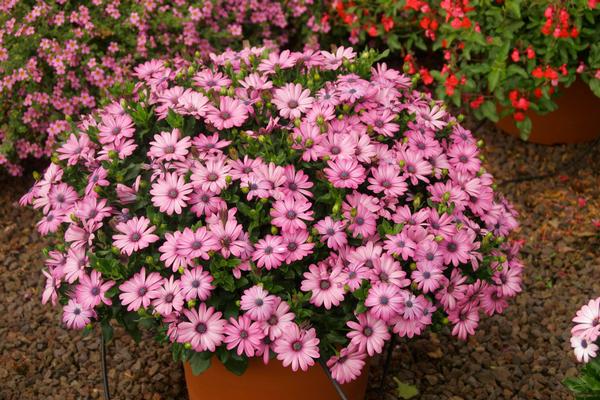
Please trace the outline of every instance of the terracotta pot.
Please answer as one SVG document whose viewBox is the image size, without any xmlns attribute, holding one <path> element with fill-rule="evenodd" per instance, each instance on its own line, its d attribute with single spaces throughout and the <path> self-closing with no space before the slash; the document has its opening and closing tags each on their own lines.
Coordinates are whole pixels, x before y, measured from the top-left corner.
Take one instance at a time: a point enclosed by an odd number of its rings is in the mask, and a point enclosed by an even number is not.
<svg viewBox="0 0 600 400">
<path fill-rule="evenodd" d="M 587 142 L 600 136 L 600 98 L 595 96 L 584 82 L 577 80 L 569 88 L 563 88 L 556 101 L 559 109 L 544 115 L 539 115 L 533 112 L 525 113 L 532 119 L 532 131 L 528 141 L 535 143 L 550 145 L 554 144 Z M 496 125 L 502 130 L 514 136 L 519 137 L 520 133 L 516 127 L 511 115 L 500 120 Z"/>
<path fill-rule="evenodd" d="M 279 360 L 271 360 L 268 365 L 264 365 L 261 359 L 257 358 L 250 359 L 248 368 L 243 375 L 238 376 L 228 371 L 220 361 L 213 356 L 210 367 L 205 371 L 197 376 L 193 375 L 189 363 L 184 363 L 185 375 L 190 400 L 334 400 L 338 400 L 339 398 L 333 386 L 320 366 L 316 364 L 306 372 L 294 372 L 289 368 L 285 368 Z M 363 400 L 366 392 L 368 373 L 366 367 L 361 377 L 352 382 L 342 386 L 345 393 L 349 400 Z"/>
</svg>

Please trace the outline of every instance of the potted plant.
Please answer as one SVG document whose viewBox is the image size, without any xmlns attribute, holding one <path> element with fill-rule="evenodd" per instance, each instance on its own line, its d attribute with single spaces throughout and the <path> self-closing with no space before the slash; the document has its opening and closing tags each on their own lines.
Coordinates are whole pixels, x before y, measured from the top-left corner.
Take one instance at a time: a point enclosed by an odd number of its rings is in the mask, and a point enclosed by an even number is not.
<svg viewBox="0 0 600 400">
<path fill-rule="evenodd" d="M 135 91 L 89 116 L 62 138 L 49 167 L 21 202 L 43 211 L 37 230 L 53 235 L 57 242 L 47 250 L 43 301 L 61 305 L 67 328 L 89 330 L 97 322 L 108 332 L 116 321 L 138 338 L 140 328 L 151 329 L 162 341 L 170 343 L 176 360 L 185 361 L 191 398 L 248 398 L 262 394 L 268 398 L 293 398 L 289 387 L 303 387 L 317 398 L 332 398 L 327 375 L 343 385 L 365 376 L 369 357 L 379 354 L 392 335 L 409 338 L 448 325 L 453 335 L 464 340 L 475 332 L 481 314 L 500 314 L 521 288 L 522 265 L 517 256 L 519 245 L 507 239 L 517 225 L 515 210 L 493 190 L 493 177 L 483 169 L 477 141 L 446 110 L 442 103 L 411 89 L 411 78 L 382 64 L 372 65 L 381 57 L 371 50 L 358 55 L 349 47 L 333 51 L 269 52 L 257 47 L 211 56 L 211 62 L 173 69 L 157 61 L 137 66 Z M 364 381 L 355 387 L 344 386 L 356 400 L 364 395 Z M 241 377 L 221 376 L 226 369 L 240 375 L 249 367 L 253 371 Z"/>
<path fill-rule="evenodd" d="M 570 341 L 576 357 L 578 361 L 586 364 L 582 369 L 580 376 L 566 379 L 564 383 L 573 393 L 577 399 L 595 399 L 600 397 L 600 361 L 597 357 L 599 348 L 600 328 L 600 298 L 592 299 L 578 311 L 573 321 L 575 324 L 571 331 L 572 335 Z"/>
<path fill-rule="evenodd" d="M 409 0 L 380 0 L 368 2 L 356 2 L 352 0 L 337 0 L 331 3 L 325 1 L 322 8 L 333 33 L 344 27 L 351 43 L 379 44 L 392 50 L 392 54 L 403 58 L 405 70 L 411 73 L 419 73 L 423 84 L 431 87 L 437 96 L 481 119 L 485 118 L 499 123 L 501 128 L 526 140 L 548 144 L 589 140 L 599 135 L 597 110 L 600 106 L 600 23 L 600 2 L 580 0 L 529 2 L 519 0 L 479 1 Z M 332 40 L 340 41 L 339 35 Z M 324 34 L 322 42 L 328 41 Z"/>
</svg>

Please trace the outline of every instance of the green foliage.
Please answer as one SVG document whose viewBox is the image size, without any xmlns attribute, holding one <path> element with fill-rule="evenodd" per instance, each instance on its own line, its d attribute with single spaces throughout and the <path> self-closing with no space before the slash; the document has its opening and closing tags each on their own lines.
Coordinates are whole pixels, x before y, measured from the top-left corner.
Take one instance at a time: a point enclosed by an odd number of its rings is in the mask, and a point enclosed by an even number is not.
<svg viewBox="0 0 600 400">
<path fill-rule="evenodd" d="M 595 358 L 583 366 L 578 377 L 568 378 L 563 382 L 566 387 L 572 391 L 577 400 L 596 400 L 600 399 L 600 358 Z"/>
</svg>

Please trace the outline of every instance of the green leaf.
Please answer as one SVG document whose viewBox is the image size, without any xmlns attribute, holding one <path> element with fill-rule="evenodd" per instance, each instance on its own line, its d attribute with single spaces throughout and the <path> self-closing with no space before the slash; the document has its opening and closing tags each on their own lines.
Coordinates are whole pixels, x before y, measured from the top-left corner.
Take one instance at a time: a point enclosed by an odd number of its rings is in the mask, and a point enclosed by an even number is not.
<svg viewBox="0 0 600 400">
<path fill-rule="evenodd" d="M 494 91 L 498 83 L 500 76 L 500 70 L 497 68 L 493 67 L 488 76 L 488 88 L 490 92 Z"/>
<path fill-rule="evenodd" d="M 198 375 L 200 374 L 210 367 L 211 363 L 211 357 L 210 359 L 211 354 L 207 352 L 200 353 L 196 352 L 191 357 L 189 360 L 192 370 L 193 375 Z M 208 353 L 208 357 L 207 357 L 205 353 Z"/>
<path fill-rule="evenodd" d="M 515 17 L 520 19 L 521 18 L 520 5 L 521 0 L 506 0 L 505 5 L 506 9 Z"/>
<path fill-rule="evenodd" d="M 600 97 L 600 79 L 592 79 L 589 81 L 589 85 L 591 89 L 595 96 Z"/>
<path fill-rule="evenodd" d="M 404 399 L 410 399 L 418 395 L 419 393 L 418 389 L 413 385 L 408 384 L 401 382 L 398 378 L 394 377 L 394 381 L 396 382 L 397 386 L 397 393 L 399 398 Z"/>
<path fill-rule="evenodd" d="M 485 101 L 481 106 L 481 111 L 484 116 L 488 119 L 494 122 L 498 122 L 499 118 L 498 117 L 496 105 L 494 102 L 490 101 Z"/>
<path fill-rule="evenodd" d="M 246 370 L 248 366 L 248 360 L 246 357 L 238 356 L 234 353 L 224 364 L 227 369 L 231 372 L 239 376 L 243 374 Z"/>
<path fill-rule="evenodd" d="M 527 141 L 531 133 L 532 126 L 532 122 L 530 118 L 526 117 L 523 121 L 517 121 L 516 124 L 517 127 L 520 131 L 520 137 L 521 139 Z"/>
</svg>

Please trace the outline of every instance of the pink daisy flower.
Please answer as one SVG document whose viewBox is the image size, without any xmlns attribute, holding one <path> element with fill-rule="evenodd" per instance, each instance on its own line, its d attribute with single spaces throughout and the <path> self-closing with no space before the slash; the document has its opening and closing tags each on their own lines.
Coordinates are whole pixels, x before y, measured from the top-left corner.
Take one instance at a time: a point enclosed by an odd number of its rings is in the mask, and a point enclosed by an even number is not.
<svg viewBox="0 0 600 400">
<path fill-rule="evenodd" d="M 260 286 L 254 286 L 245 290 L 241 298 L 240 308 L 251 318 L 256 321 L 264 321 L 269 318 L 275 309 L 275 303 L 277 298 L 270 294 Z"/>
<path fill-rule="evenodd" d="M 371 169 L 371 176 L 368 180 L 370 184 L 367 188 L 375 193 L 384 193 L 385 196 L 399 197 L 405 193 L 408 187 L 402 176 L 401 178 L 399 168 L 394 165 L 381 164 L 376 168 Z"/>
<path fill-rule="evenodd" d="M 176 173 L 167 173 L 163 178 L 159 178 L 152 186 L 150 193 L 152 196 L 152 202 L 154 206 L 159 208 L 160 211 L 170 215 L 174 213 L 181 214 L 182 210 L 187 206 L 188 196 L 193 190 L 192 184 L 186 183 L 184 177 L 179 175 Z"/>
<path fill-rule="evenodd" d="M 181 294 L 184 296 L 185 302 L 197 298 L 203 301 L 207 300 L 210 296 L 211 292 L 216 288 L 212 284 L 213 278 L 208 271 L 203 270 L 202 266 L 198 266 L 194 268 L 185 270 L 180 280 Z"/>
<path fill-rule="evenodd" d="M 191 146 L 191 141 L 189 137 L 180 138 L 180 132 L 178 129 L 174 129 L 170 132 L 162 132 L 154 136 L 154 140 L 150 142 L 151 146 L 147 156 L 159 161 L 169 161 L 176 160 L 183 161 L 187 155 Z"/>
<path fill-rule="evenodd" d="M 227 186 L 227 177 L 231 167 L 225 163 L 225 159 L 220 157 L 216 157 L 208 160 L 205 165 L 200 165 L 196 168 L 190 178 L 192 182 L 203 190 L 218 194 Z"/>
<path fill-rule="evenodd" d="M 330 369 L 331 377 L 341 384 L 344 384 L 354 380 L 360 376 L 365 363 L 366 356 L 364 351 L 359 351 L 355 348 L 344 348 L 340 351 L 339 356 L 333 356 L 327 361 L 327 365 Z"/>
<path fill-rule="evenodd" d="M 328 216 L 321 220 L 314 225 L 315 229 L 322 235 L 322 240 L 326 240 L 326 245 L 330 248 L 334 250 L 338 250 L 344 247 L 347 243 L 347 237 L 345 233 L 345 225 L 346 225 L 344 221 L 336 221 Z"/>
<path fill-rule="evenodd" d="M 63 309 L 63 323 L 70 329 L 76 329 L 80 330 L 90 323 L 92 318 L 96 317 L 96 313 L 92 309 L 86 308 L 79 304 L 74 300 L 70 299 Z"/>
<path fill-rule="evenodd" d="M 404 300 L 400 290 L 397 286 L 383 283 L 379 283 L 371 287 L 364 305 L 369 307 L 375 317 L 387 322 L 397 315 L 402 311 L 403 300 Z"/>
<path fill-rule="evenodd" d="M 597 356 L 597 354 L 599 347 L 594 343 L 583 337 L 575 336 L 570 338 L 570 342 L 578 361 L 586 363 Z"/>
<path fill-rule="evenodd" d="M 231 84 L 231 80 L 225 75 L 221 72 L 214 73 L 211 69 L 206 68 L 196 74 L 193 79 L 196 85 L 206 90 L 214 90 L 218 91 L 222 88 L 227 88 Z"/>
<path fill-rule="evenodd" d="M 328 161 L 328 167 L 323 170 L 326 175 L 328 180 L 337 188 L 344 188 L 357 189 L 359 185 L 364 182 L 366 175 L 365 169 L 355 159 L 345 158 L 341 158 L 334 161 L 332 160 Z"/>
<path fill-rule="evenodd" d="M 134 123 L 130 116 L 126 114 L 119 115 L 109 114 L 104 114 L 99 125 L 98 141 L 103 144 L 112 144 L 126 138 L 130 138 L 134 135 L 135 131 Z"/>
<path fill-rule="evenodd" d="M 273 305 L 273 311 L 269 317 L 264 322 L 264 326 L 265 334 L 273 341 L 280 337 L 293 323 L 295 316 L 290 310 L 289 305 L 278 297 L 275 297 Z"/>
<path fill-rule="evenodd" d="M 265 238 L 261 239 L 254 245 L 255 249 L 252 255 L 252 260 L 256 262 L 257 266 L 260 268 L 264 267 L 268 270 L 278 268 L 285 260 L 287 251 L 281 236 L 266 235 Z"/>
<path fill-rule="evenodd" d="M 295 231 L 287 232 L 283 238 L 283 244 L 287 251 L 285 262 L 288 264 L 304 259 L 307 255 L 312 254 L 315 244 L 311 242 L 308 242 L 309 234 L 306 230 Z"/>
<path fill-rule="evenodd" d="M 471 307 L 468 306 L 457 309 L 448 312 L 448 318 L 454 325 L 452 330 L 452 334 L 462 340 L 466 340 L 468 335 L 474 335 L 476 327 L 478 326 L 479 320 L 479 309 L 476 307 Z"/>
<path fill-rule="evenodd" d="M 260 322 L 253 322 L 247 315 L 241 315 L 238 319 L 230 318 L 228 326 L 226 324 L 224 331 L 225 337 L 224 341 L 227 345 L 227 349 L 230 350 L 237 348 L 237 354 L 240 355 L 244 354 L 248 357 L 253 357 L 260 345 L 262 340 L 265 335 Z"/>
<path fill-rule="evenodd" d="M 335 306 L 339 305 L 344 299 L 345 291 L 344 286 L 345 280 L 341 266 L 337 266 L 330 271 L 326 263 L 322 262 L 317 265 L 312 263 L 309 267 L 309 271 L 303 274 L 304 278 L 301 284 L 301 290 L 305 292 L 311 291 L 311 303 L 318 307 L 323 306 L 328 310 Z"/>
<path fill-rule="evenodd" d="M 184 299 L 181 291 L 180 282 L 174 280 L 174 276 L 171 276 L 169 280 L 165 279 L 161 287 L 157 291 L 157 297 L 153 299 L 152 304 L 156 311 L 163 316 L 168 316 L 175 311 L 179 312 L 183 309 L 184 303 Z"/>
<path fill-rule="evenodd" d="M 211 105 L 206 117 L 207 121 L 211 123 L 217 130 L 229 129 L 233 127 L 241 127 L 248 117 L 247 106 L 238 100 L 227 96 L 221 96 L 219 104 L 219 109 Z"/>
<path fill-rule="evenodd" d="M 163 278 L 158 273 L 154 272 L 146 276 L 146 271 L 143 266 L 142 269 L 131 278 L 119 286 L 121 303 L 128 306 L 127 311 L 137 311 L 140 307 L 148 308 L 153 300 L 159 296 L 159 290 L 163 282 Z"/>
<path fill-rule="evenodd" d="M 572 328 L 571 333 L 572 335 L 590 339 L 593 341 L 600 335 L 600 298 L 591 300 L 579 310 L 577 312 L 575 317 L 572 321 L 577 324 Z"/>
<path fill-rule="evenodd" d="M 221 345 L 223 341 L 226 322 L 222 317 L 222 313 L 217 311 L 212 307 L 207 307 L 205 303 L 201 303 L 198 310 L 194 309 L 190 310 L 184 308 L 183 312 L 187 320 L 178 324 L 178 342 L 183 343 L 189 343 L 194 350 L 198 352 L 207 351 L 214 352 L 217 346 Z"/>
<path fill-rule="evenodd" d="M 298 118 L 309 109 L 314 100 L 310 95 L 311 94 L 309 89 L 303 89 L 300 84 L 289 83 L 284 86 L 275 90 L 273 100 L 272 98 L 272 103 L 276 105 L 279 110 L 280 115 L 284 118 L 290 119 L 292 120 Z"/>
<path fill-rule="evenodd" d="M 132 253 L 145 248 L 151 244 L 159 240 L 159 237 L 153 233 L 156 229 L 156 227 L 150 225 L 150 221 L 147 217 L 134 217 L 129 221 L 120 223 L 116 225 L 116 230 L 121 233 L 113 236 L 113 244 L 122 251 L 121 252 L 130 256 Z"/>
<path fill-rule="evenodd" d="M 313 211 L 310 211 L 312 204 L 304 199 L 297 199 L 290 197 L 281 200 L 277 200 L 273 205 L 273 207 L 270 212 L 272 218 L 271 223 L 275 226 L 280 227 L 284 233 L 296 230 L 306 230 L 306 225 L 305 221 L 313 221 L 312 217 Z"/>
<path fill-rule="evenodd" d="M 205 260 L 210 259 L 209 252 L 210 251 L 218 249 L 218 244 L 211 232 L 206 229 L 206 227 L 201 227 L 194 231 L 186 227 L 177 241 L 177 251 L 186 256 L 190 260 L 200 257 Z"/>
<path fill-rule="evenodd" d="M 314 328 L 307 330 L 301 330 L 296 324 L 292 324 L 284 333 L 281 337 L 276 340 L 273 347 L 274 352 L 277 353 L 277 358 L 282 361 L 284 367 L 290 366 L 294 372 L 300 369 L 306 372 L 310 366 L 314 365 L 314 360 L 319 358 L 319 347 L 318 349 L 319 340 L 316 336 L 316 332 Z"/>
<path fill-rule="evenodd" d="M 367 352 L 370 356 L 381 353 L 385 344 L 385 342 L 391 338 L 388 327 L 385 322 L 373 316 L 370 312 L 359 314 L 357 316 L 358 322 L 352 321 L 347 322 L 347 326 L 352 330 L 346 336 L 351 340 L 350 345 L 356 346 L 360 352 Z"/>
<path fill-rule="evenodd" d="M 115 283 L 111 281 L 104 282 L 101 278 L 101 274 L 97 271 L 93 270 L 90 274 L 91 275 L 83 274 L 79 277 L 79 283 L 75 290 L 75 296 L 78 304 L 87 309 L 92 309 L 101 303 L 108 305 L 112 305 L 112 299 L 105 297 L 106 293 Z"/>
</svg>

